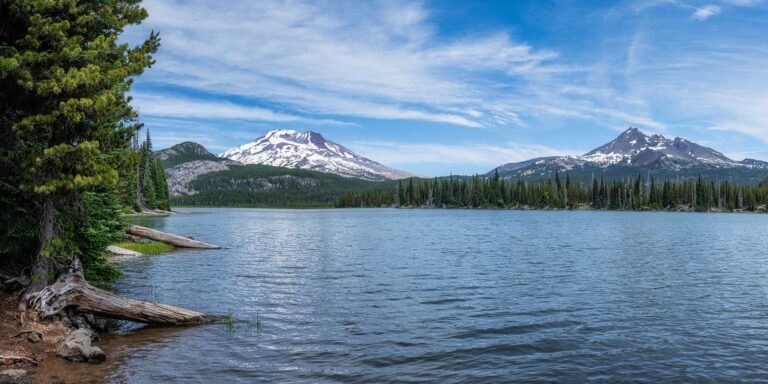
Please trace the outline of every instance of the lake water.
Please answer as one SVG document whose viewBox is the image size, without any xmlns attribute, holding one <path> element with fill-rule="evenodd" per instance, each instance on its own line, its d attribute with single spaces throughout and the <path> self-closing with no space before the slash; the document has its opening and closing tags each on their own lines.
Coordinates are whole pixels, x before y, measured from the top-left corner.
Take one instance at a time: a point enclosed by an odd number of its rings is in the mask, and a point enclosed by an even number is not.
<svg viewBox="0 0 768 384">
<path fill-rule="evenodd" d="M 240 321 L 232 327 L 219 324 L 182 328 L 123 328 L 121 335 L 105 341 L 111 359 L 89 374 L 120 382 L 482 382 L 635 382 L 768 381 L 768 215 L 732 214 L 356 209 L 332 210 L 179 209 L 186 214 L 142 220 L 142 224 L 220 245 L 226 249 L 210 251 L 186 250 L 118 262 L 124 274 L 116 289 L 128 296 L 219 314 L 230 312 Z"/>
</svg>

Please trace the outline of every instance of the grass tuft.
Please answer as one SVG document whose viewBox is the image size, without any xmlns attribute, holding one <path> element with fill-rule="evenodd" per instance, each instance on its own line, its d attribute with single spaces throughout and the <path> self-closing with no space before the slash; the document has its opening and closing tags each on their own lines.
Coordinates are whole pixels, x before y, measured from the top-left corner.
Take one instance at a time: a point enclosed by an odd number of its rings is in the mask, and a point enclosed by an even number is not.
<svg viewBox="0 0 768 384">
<path fill-rule="evenodd" d="M 222 321 L 224 325 L 226 330 L 229 332 L 233 332 L 235 329 L 235 324 L 236 320 L 231 309 L 230 309 L 227 314 Z"/>
<path fill-rule="evenodd" d="M 224 329 L 228 332 L 232 333 L 245 331 L 255 329 L 259 331 L 261 327 L 260 311 L 257 311 L 256 319 L 244 320 L 239 320 L 234 317 L 233 310 L 229 309 L 227 315 L 222 318 L 220 322 Z"/>
</svg>

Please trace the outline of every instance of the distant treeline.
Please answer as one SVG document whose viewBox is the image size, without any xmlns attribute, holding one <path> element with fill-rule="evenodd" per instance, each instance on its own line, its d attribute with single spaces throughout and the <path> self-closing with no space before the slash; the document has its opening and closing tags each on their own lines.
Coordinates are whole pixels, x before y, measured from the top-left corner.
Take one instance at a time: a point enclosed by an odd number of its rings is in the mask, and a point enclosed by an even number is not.
<svg viewBox="0 0 768 384">
<path fill-rule="evenodd" d="M 568 174 L 562 175 L 556 173 L 553 178 L 534 181 L 515 180 L 511 181 L 500 178 L 497 171 L 492 177 L 450 177 L 430 179 L 413 178 L 399 181 L 394 188 L 379 188 L 346 193 L 337 202 L 336 207 L 406 207 L 443 208 L 570 209 L 647 210 L 694 210 L 698 211 L 719 210 L 727 211 L 740 210 L 754 211 L 763 208 L 768 200 L 768 187 L 763 183 L 756 185 L 740 185 L 726 181 L 705 181 L 701 178 L 678 180 L 636 177 L 610 181 L 594 177 L 591 182 L 573 182 Z"/>
</svg>

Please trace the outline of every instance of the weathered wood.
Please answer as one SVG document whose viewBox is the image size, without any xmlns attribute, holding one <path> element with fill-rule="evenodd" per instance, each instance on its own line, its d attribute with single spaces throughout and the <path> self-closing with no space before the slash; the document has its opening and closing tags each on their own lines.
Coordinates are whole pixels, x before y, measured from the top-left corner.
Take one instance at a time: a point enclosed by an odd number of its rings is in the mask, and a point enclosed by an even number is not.
<svg viewBox="0 0 768 384">
<path fill-rule="evenodd" d="M 129 225 L 127 229 L 127 233 L 132 235 L 141 237 L 165 243 L 176 247 L 185 248 L 216 249 L 221 248 L 218 246 L 206 243 L 181 236 L 163 232 L 137 225 Z"/>
<path fill-rule="evenodd" d="M 143 256 L 143 254 L 139 252 L 134 251 L 120 247 L 112 245 L 111 245 L 107 247 L 107 251 L 115 255 L 122 256 Z"/>
<path fill-rule="evenodd" d="M 31 283 L 30 278 L 25 275 L 17 276 L 15 277 L 1 273 L 0 274 L 0 282 L 6 285 L 18 284 L 23 287 L 29 286 Z"/>
<path fill-rule="evenodd" d="M 26 357 L 14 355 L 4 355 L 0 354 L 0 365 L 11 365 L 17 363 L 21 363 L 33 365 L 37 365 L 38 363 L 37 361 Z"/>
<path fill-rule="evenodd" d="M 207 323 L 217 321 L 218 317 L 169 305 L 152 303 L 121 297 L 92 286 L 85 281 L 78 261 L 76 260 L 68 273 L 61 276 L 54 284 L 47 286 L 41 290 L 27 295 L 25 299 L 28 308 L 38 311 L 44 319 L 57 314 L 70 307 L 78 312 L 89 313 L 109 318 L 126 320 L 149 324 L 166 325 L 175 325 Z"/>
</svg>

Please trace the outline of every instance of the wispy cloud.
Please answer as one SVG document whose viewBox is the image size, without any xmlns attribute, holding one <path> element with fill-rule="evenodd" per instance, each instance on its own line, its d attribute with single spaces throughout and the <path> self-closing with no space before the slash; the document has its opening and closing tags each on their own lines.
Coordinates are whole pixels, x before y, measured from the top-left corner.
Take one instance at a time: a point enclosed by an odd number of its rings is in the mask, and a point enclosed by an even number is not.
<svg viewBox="0 0 768 384">
<path fill-rule="evenodd" d="M 484 123 L 473 116 L 458 112 L 469 106 L 481 107 L 483 99 L 490 96 L 473 82 L 489 72 L 529 72 L 557 55 L 553 52 L 533 50 L 530 46 L 514 41 L 504 32 L 447 42 L 438 41 L 427 21 L 428 13 L 420 3 L 389 1 L 374 4 L 360 3 L 350 7 L 325 3 L 323 7 L 303 1 L 271 2 L 232 1 L 224 8 L 214 2 L 192 1 L 166 1 L 147 3 L 151 17 L 147 25 L 162 32 L 164 46 L 159 58 L 160 64 L 148 76 L 154 81 L 224 94 L 238 95 L 268 100 L 312 113 L 385 119 L 410 119 L 477 127 Z"/>
<path fill-rule="evenodd" d="M 233 119 L 262 121 L 280 123 L 288 123 L 297 122 L 324 125 L 349 125 L 349 123 L 328 119 L 315 119 L 277 112 L 265 108 L 239 105 L 233 103 L 191 99 L 177 96 L 171 96 L 159 94 L 135 93 L 131 95 L 138 106 L 138 111 L 142 116 L 155 117 L 171 117 L 192 119 L 196 118 L 205 119 Z"/>
<path fill-rule="evenodd" d="M 377 160 L 389 165 L 408 167 L 415 164 L 450 164 L 473 165 L 490 169 L 501 164 L 526 160 L 536 157 L 575 154 L 586 152 L 579 150 L 557 149 L 540 145 L 509 142 L 492 145 L 477 143 L 465 143 L 458 145 L 431 143 L 415 143 L 380 141 L 378 142 L 352 142 L 347 146 L 360 154 Z"/>
<path fill-rule="evenodd" d="M 709 4 L 711 5 L 706 5 L 696 9 L 691 17 L 696 20 L 703 21 L 711 17 L 719 14 L 722 12 L 722 8 L 717 5 Z"/>
<path fill-rule="evenodd" d="M 199 0 L 147 2 L 150 17 L 143 27 L 160 30 L 164 45 L 158 56 L 158 65 L 143 77 L 155 84 L 181 87 L 221 95 L 231 95 L 278 104 L 298 114 L 320 114 L 341 120 L 352 118 L 425 121 L 474 128 L 507 126 L 530 127 L 528 112 L 569 109 L 579 95 L 556 94 L 557 83 L 573 83 L 573 77 L 590 69 L 565 63 L 559 53 L 551 49 L 537 48 L 513 38 L 508 31 L 498 30 L 482 34 L 469 34 L 449 39 L 439 34 L 431 18 L 432 14 L 423 3 L 398 0 L 349 4 L 293 0 L 281 2 L 265 1 L 232 1 L 222 8 L 218 3 Z M 603 119 L 603 124 L 638 125 L 639 121 L 615 121 L 618 111 L 626 116 L 642 116 L 644 121 L 653 119 L 634 105 L 597 105 L 613 112 L 607 115 L 593 112 L 589 118 Z M 499 108 L 498 100 L 514 98 L 514 104 Z"/>
</svg>

